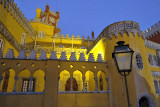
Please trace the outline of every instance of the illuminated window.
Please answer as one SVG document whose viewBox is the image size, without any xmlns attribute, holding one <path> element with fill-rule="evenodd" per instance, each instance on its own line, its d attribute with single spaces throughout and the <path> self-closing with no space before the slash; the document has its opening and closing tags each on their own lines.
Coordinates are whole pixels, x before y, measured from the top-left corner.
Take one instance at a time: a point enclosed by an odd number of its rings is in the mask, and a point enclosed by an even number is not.
<svg viewBox="0 0 160 107">
<path fill-rule="evenodd" d="M 21 45 L 25 45 L 26 43 L 26 34 L 24 32 L 21 37 Z"/>
<path fill-rule="evenodd" d="M 4 48 L 4 40 L 0 38 L 0 50 L 3 50 Z"/>
<path fill-rule="evenodd" d="M 23 82 L 22 82 L 22 92 L 28 92 L 29 90 L 32 90 L 33 93 L 35 91 L 35 78 L 32 81 L 30 81 L 30 79 L 27 78 L 23 78 Z M 31 82 L 33 82 L 31 83 Z M 31 85 L 31 86 L 30 85 Z M 30 89 L 29 89 L 30 88 Z"/>
<path fill-rule="evenodd" d="M 143 69 L 143 63 L 142 58 L 140 54 L 137 54 L 136 57 L 136 62 L 137 66 L 139 69 Z"/>
<path fill-rule="evenodd" d="M 43 31 L 38 31 L 38 38 L 45 38 L 45 32 Z"/>
</svg>

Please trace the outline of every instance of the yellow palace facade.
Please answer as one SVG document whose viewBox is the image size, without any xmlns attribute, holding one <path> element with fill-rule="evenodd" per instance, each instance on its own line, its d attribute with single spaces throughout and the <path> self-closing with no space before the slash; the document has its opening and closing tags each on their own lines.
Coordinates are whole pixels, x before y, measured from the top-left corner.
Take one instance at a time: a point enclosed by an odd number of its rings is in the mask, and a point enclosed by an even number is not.
<svg viewBox="0 0 160 107">
<path fill-rule="evenodd" d="M 160 37 L 160 21 L 144 32 L 141 31 L 138 23 L 133 21 L 123 21 L 114 23 L 106 27 L 97 38 L 94 38 L 94 34 L 92 31 L 92 37 L 85 38 L 84 36 L 66 35 L 60 34 L 61 29 L 57 26 L 61 13 L 50 11 L 48 4 L 44 12 L 39 8 L 36 9 L 36 17 L 30 21 L 26 19 L 13 0 L 0 0 L 0 106 L 5 107 L 80 107 L 127 107 L 127 101 L 124 78 L 118 73 L 115 63 L 112 57 L 112 54 L 118 41 L 125 41 L 125 44 L 128 44 L 134 52 L 133 56 L 132 69 L 131 73 L 127 77 L 130 102 L 130 107 L 160 107 L 160 43 L 159 45 Z"/>
</svg>

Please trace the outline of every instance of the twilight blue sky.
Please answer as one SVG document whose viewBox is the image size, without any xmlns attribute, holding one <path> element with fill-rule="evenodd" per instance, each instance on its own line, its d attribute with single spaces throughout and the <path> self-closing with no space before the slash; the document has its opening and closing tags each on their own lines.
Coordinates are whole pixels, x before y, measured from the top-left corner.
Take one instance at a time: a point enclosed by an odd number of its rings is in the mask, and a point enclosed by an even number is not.
<svg viewBox="0 0 160 107">
<path fill-rule="evenodd" d="M 95 37 L 97 37 L 105 27 L 113 23 L 118 21 L 129 20 L 138 22 L 140 25 L 141 30 L 143 31 L 159 21 L 160 21 L 160 0 L 15 0 L 15 1 L 22 12 L 28 19 L 32 19 L 37 16 L 36 15 L 36 8 L 41 8 L 43 12 L 47 3 L 49 4 L 51 11 L 55 11 L 59 10 L 60 14 L 60 20 L 57 27 L 61 28 L 61 33 L 65 34 L 63 35 L 69 34 L 69 36 L 73 35 L 71 34 L 83 36 L 84 35 L 85 37 L 90 36 L 91 36 L 92 29 L 95 33 Z"/>
</svg>

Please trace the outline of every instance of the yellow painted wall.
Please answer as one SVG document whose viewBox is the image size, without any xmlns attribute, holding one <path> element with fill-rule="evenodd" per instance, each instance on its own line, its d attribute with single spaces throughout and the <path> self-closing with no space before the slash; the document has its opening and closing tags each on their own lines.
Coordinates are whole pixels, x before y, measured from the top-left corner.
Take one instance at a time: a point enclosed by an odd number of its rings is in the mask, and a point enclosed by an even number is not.
<svg viewBox="0 0 160 107">
<path fill-rule="evenodd" d="M 35 71 L 35 72 L 33 76 L 35 79 L 36 77 L 35 84 L 36 82 L 35 88 L 35 92 L 43 92 L 44 88 L 45 82 L 44 78 L 45 76 L 44 72 L 42 70 L 39 70 Z"/>
<path fill-rule="evenodd" d="M 0 33 L 0 38 L 2 38 L 4 40 L 5 44 L 4 45 L 3 56 L 4 58 L 9 48 L 13 49 L 14 51 L 15 57 L 17 57 L 18 53 L 18 51 L 5 39 Z"/>
<path fill-rule="evenodd" d="M 31 39 L 23 28 L 24 27 L 20 27 L 22 26 L 18 23 L 19 21 L 18 19 L 16 22 L 16 18 L 13 17 L 14 15 L 15 14 L 11 15 L 11 9 L 8 13 L 7 8 L 4 8 L 4 2 L 3 5 L 1 3 L 0 7 L 0 11 L 1 9 L 0 14 L 0 21 L 3 22 L 3 23 L 9 31 L 14 37 L 20 45 L 21 37 L 22 33 L 23 33 L 27 34 L 27 42 L 33 41 L 31 40 L 33 39 Z"/>
</svg>

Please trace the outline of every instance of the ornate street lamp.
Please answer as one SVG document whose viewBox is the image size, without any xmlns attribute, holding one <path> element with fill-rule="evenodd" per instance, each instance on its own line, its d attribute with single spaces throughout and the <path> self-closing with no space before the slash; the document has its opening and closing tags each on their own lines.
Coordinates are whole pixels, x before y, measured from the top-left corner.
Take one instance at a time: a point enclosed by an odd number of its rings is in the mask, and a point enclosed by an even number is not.
<svg viewBox="0 0 160 107">
<path fill-rule="evenodd" d="M 113 57 L 117 67 L 118 71 L 120 74 L 120 75 L 124 76 L 125 80 L 126 91 L 128 104 L 128 107 L 130 107 L 130 102 L 129 98 L 128 89 L 127 83 L 126 76 L 130 74 L 132 67 L 132 58 L 134 51 L 128 46 L 130 45 L 124 45 L 125 42 L 124 41 L 121 41 L 117 42 L 118 46 L 117 47 L 116 45 L 113 54 L 112 52 L 112 57 Z"/>
</svg>

